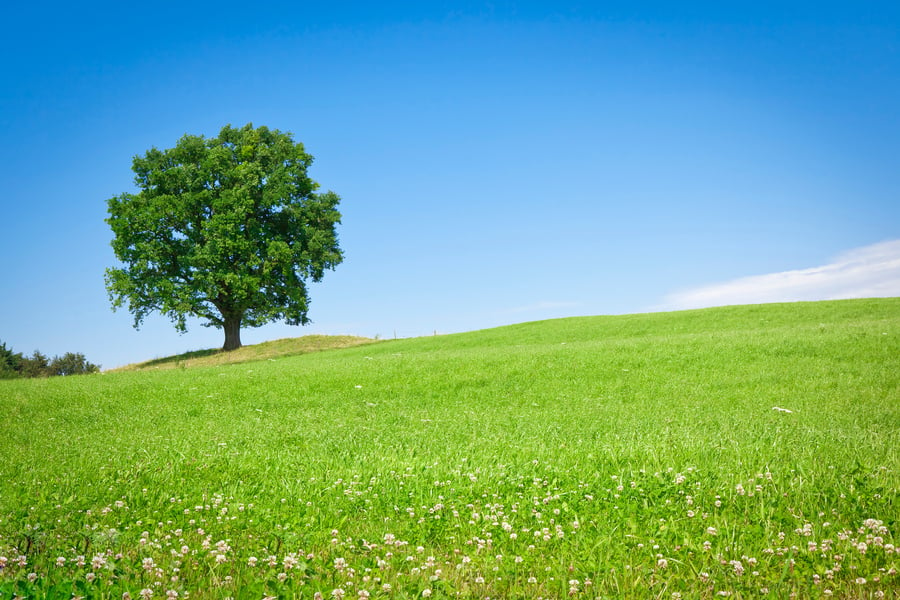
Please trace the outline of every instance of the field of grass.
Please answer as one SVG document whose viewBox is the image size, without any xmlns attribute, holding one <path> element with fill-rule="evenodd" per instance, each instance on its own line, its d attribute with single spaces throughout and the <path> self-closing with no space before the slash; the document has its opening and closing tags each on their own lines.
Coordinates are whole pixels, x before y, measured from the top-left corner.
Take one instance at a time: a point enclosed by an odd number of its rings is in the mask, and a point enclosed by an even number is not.
<svg viewBox="0 0 900 600">
<path fill-rule="evenodd" d="M 0 597 L 171 598 L 590 598 L 899 598 L 900 585 L 900 298 L 720 308 L 676 313 L 563 319 L 463 334 L 393 341 L 237 364 L 0 383 Z"/>
</svg>

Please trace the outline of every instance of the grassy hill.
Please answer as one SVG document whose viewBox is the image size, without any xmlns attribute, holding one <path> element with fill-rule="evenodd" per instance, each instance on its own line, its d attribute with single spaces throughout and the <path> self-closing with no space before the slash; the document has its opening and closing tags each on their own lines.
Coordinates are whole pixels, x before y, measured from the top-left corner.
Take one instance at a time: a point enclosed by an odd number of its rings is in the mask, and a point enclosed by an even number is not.
<svg viewBox="0 0 900 600">
<path fill-rule="evenodd" d="M 372 343 L 377 340 L 355 336 L 308 335 L 296 338 L 288 338 L 264 342 L 259 344 L 244 346 L 236 350 L 226 352 L 220 349 L 209 349 L 189 352 L 168 357 L 159 358 L 110 370 L 110 372 L 132 371 L 154 369 L 152 370 L 179 368 L 219 366 L 229 364 L 268 360 L 326 350 L 331 350 Z"/>
<path fill-rule="evenodd" d="M 313 598 L 315 593 L 342 598 L 557 598 L 561 597 L 740 598 L 898 597 L 900 559 L 900 298 L 719 308 L 685 312 L 553 320 L 455 335 L 399 340 L 242 363 L 0 383 L 0 557 L 0 595 L 137 597 L 246 598 Z"/>
</svg>

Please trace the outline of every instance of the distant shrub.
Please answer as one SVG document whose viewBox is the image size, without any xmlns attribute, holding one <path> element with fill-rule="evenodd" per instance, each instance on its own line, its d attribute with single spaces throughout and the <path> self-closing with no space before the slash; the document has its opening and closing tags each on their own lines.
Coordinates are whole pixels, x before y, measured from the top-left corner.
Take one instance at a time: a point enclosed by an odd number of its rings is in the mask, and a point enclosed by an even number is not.
<svg viewBox="0 0 900 600">
<path fill-rule="evenodd" d="M 0 343 L 0 379 L 7 379 L 23 377 L 29 378 L 97 373 L 100 369 L 99 365 L 89 362 L 83 354 L 69 352 L 61 356 L 56 356 L 52 360 L 37 350 L 29 357 L 25 357 L 20 353 L 15 352 L 4 343 Z"/>
<path fill-rule="evenodd" d="M 99 372 L 99 366 L 87 361 L 84 355 L 80 353 L 73 353 L 69 352 L 61 357 L 54 357 L 49 366 L 49 373 L 51 376 L 58 375 L 62 376 L 71 375 L 96 373 Z"/>
</svg>

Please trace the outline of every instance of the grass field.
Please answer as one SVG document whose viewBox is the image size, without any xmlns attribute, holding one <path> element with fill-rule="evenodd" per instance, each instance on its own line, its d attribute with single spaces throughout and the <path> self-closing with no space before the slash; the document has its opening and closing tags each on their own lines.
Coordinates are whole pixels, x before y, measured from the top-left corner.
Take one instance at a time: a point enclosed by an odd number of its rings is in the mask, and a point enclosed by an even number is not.
<svg viewBox="0 0 900 600">
<path fill-rule="evenodd" d="M 214 366 L 125 372 L 90 376 L 0 382 L 0 597 L 116 598 L 529 598 L 899 598 L 900 587 L 900 298 L 719 308 L 675 313 L 563 319 L 455 335 L 379 342 L 347 348 Z"/>
</svg>

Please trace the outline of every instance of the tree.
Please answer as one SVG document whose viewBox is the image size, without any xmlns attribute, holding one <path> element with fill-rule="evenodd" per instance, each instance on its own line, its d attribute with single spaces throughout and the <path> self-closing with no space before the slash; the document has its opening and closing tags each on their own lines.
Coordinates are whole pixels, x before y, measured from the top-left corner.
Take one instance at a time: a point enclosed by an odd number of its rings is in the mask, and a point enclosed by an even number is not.
<svg viewBox="0 0 900 600">
<path fill-rule="evenodd" d="M 0 343 L 0 379 L 7 379 L 19 377 L 19 373 L 21 365 L 22 357 L 21 353 L 14 352 L 11 348 L 7 348 L 6 343 Z"/>
<path fill-rule="evenodd" d="M 21 362 L 21 366 L 20 371 L 23 377 L 33 378 L 40 377 L 46 377 L 52 375 L 50 368 L 50 362 L 47 356 L 36 350 L 31 357 L 24 357 Z"/>
<path fill-rule="evenodd" d="M 46 371 L 52 376 L 63 376 L 95 373 L 99 372 L 99 366 L 88 362 L 83 354 L 67 352 L 61 357 L 54 357 Z"/>
<path fill-rule="evenodd" d="M 134 158 L 132 168 L 139 194 L 124 193 L 108 200 L 109 224 L 115 236 L 111 246 L 124 267 L 106 270 L 106 284 L 114 309 L 127 304 L 138 329 L 146 315 L 156 311 L 169 317 L 180 332 L 186 331 L 186 317 L 199 316 L 203 325 L 225 329 L 224 351 L 239 348 L 241 326 L 257 327 L 280 319 L 293 326 L 309 323 L 307 280 L 320 281 L 326 269 L 332 269 L 343 260 L 335 229 L 340 220 L 339 196 L 333 192 L 317 193 L 318 185 L 306 173 L 314 158 L 288 133 L 248 124 L 240 129 L 226 125 L 214 139 L 185 134 L 171 150 L 152 149 Z"/>
</svg>

